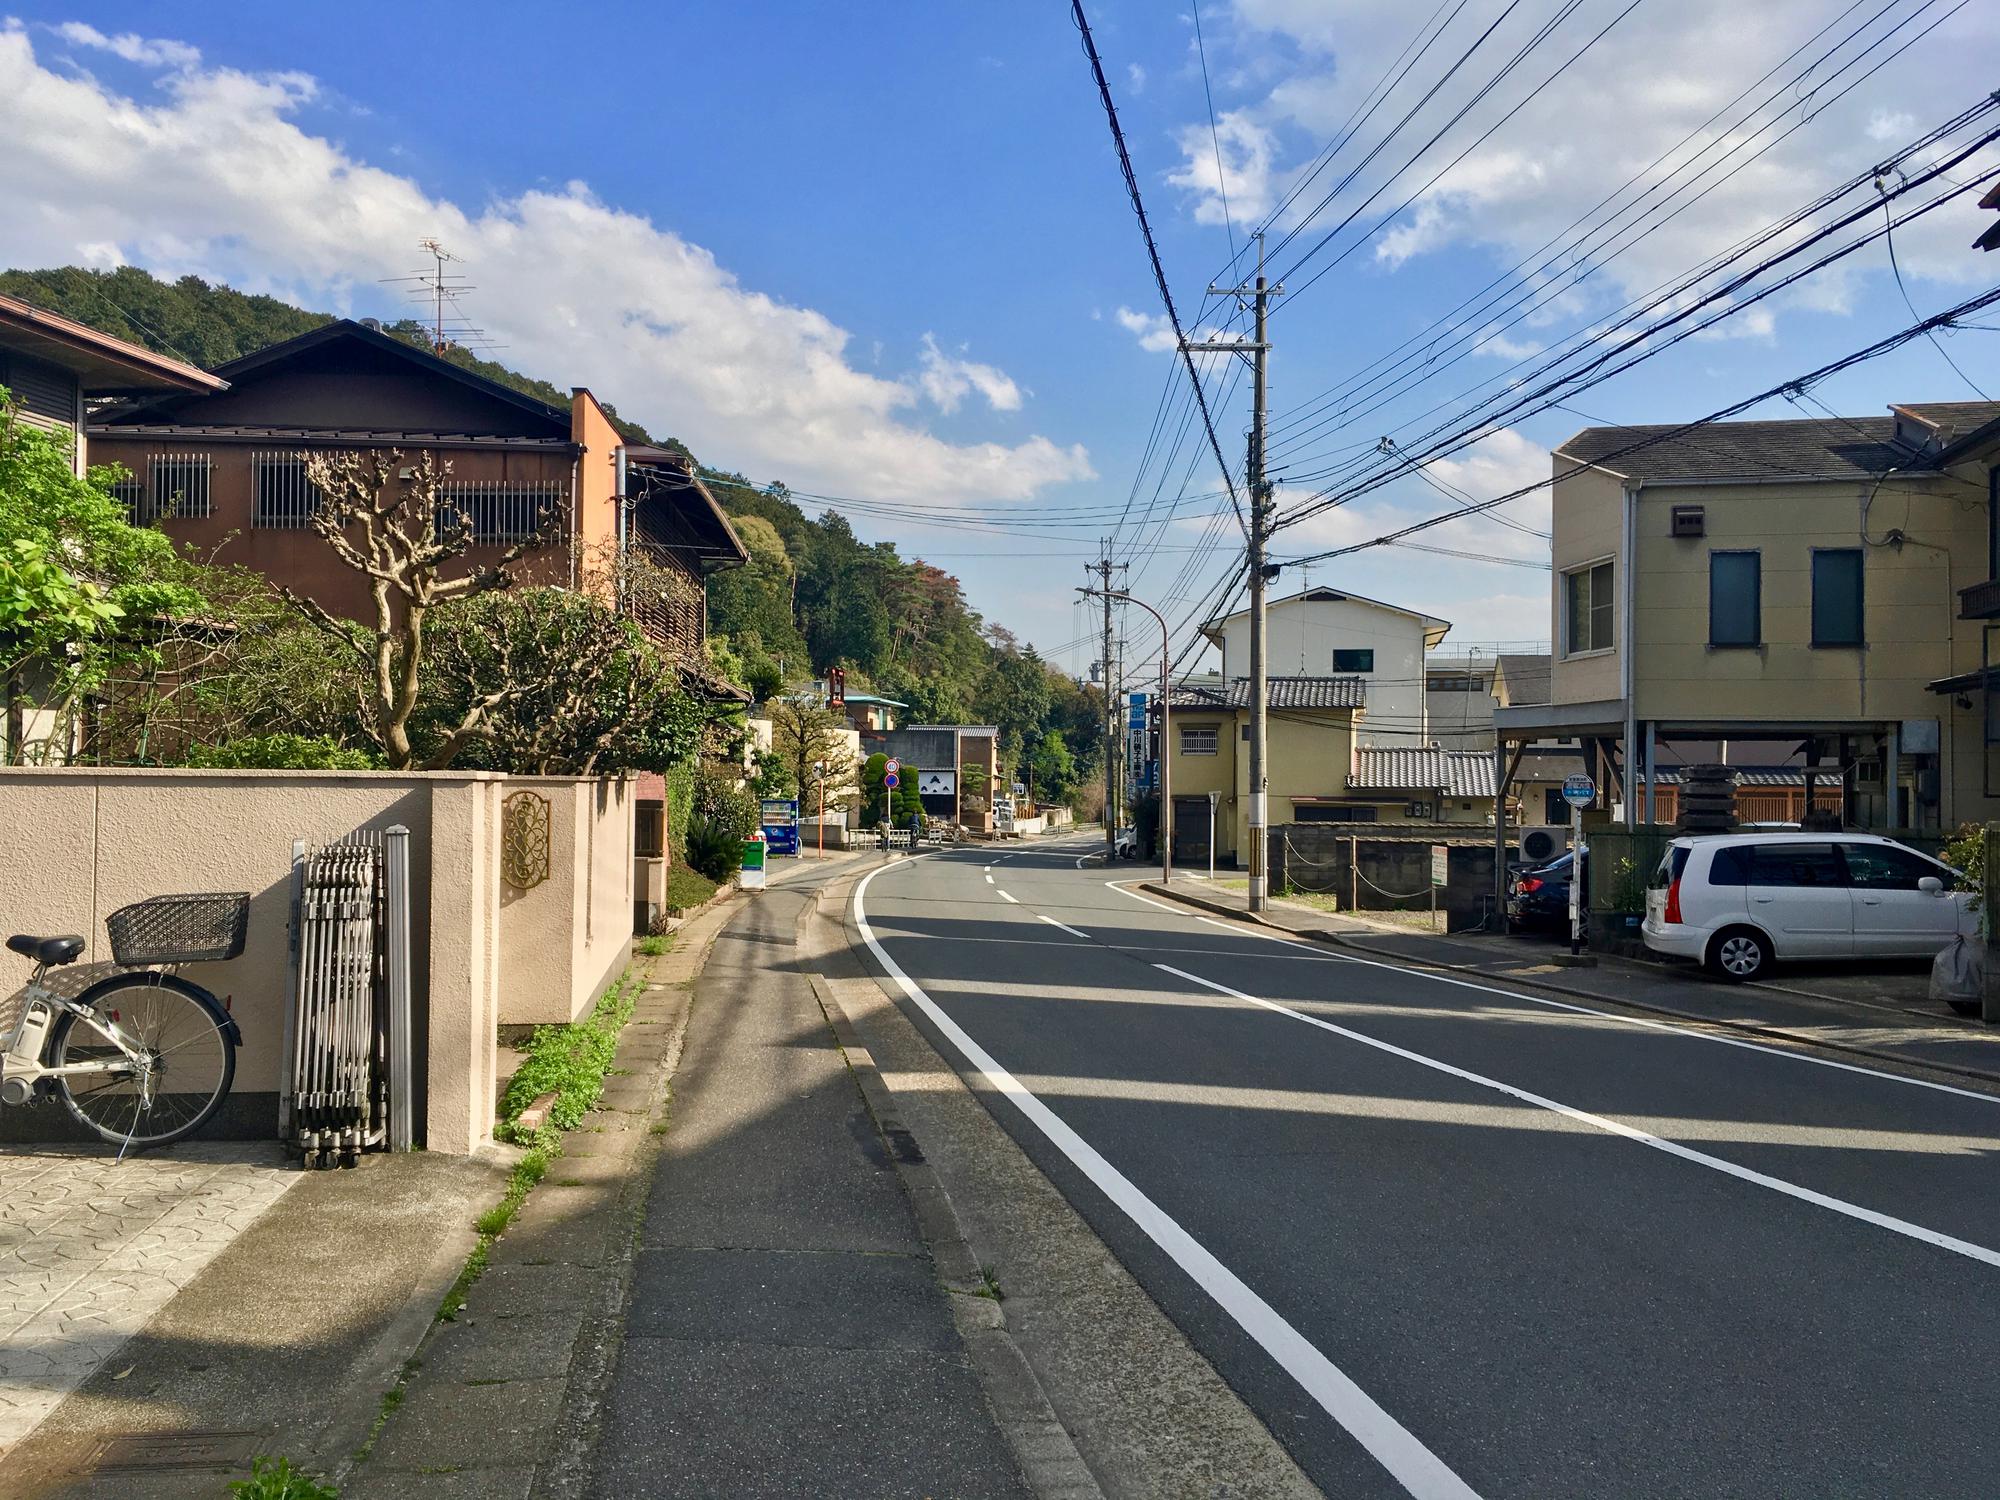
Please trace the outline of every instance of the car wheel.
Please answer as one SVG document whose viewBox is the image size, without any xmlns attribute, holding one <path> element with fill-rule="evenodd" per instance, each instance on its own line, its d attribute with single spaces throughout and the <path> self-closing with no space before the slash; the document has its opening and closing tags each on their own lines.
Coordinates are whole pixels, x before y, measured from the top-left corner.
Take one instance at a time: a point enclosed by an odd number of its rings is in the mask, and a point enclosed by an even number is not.
<svg viewBox="0 0 2000 1500">
<path fill-rule="evenodd" d="M 1736 927 L 1722 930 L 1711 940 L 1707 957 L 1708 968 L 1719 977 L 1731 982 L 1746 982 L 1760 977 L 1769 967 L 1771 954 L 1768 939 L 1753 929 Z"/>
</svg>

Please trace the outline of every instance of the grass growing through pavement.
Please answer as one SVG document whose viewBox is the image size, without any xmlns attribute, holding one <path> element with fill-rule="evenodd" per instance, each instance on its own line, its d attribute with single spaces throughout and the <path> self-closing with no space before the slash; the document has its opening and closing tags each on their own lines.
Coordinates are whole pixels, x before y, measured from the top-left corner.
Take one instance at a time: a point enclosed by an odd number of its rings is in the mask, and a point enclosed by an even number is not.
<svg viewBox="0 0 2000 1500">
<path fill-rule="evenodd" d="M 228 1493 L 237 1500 L 338 1500 L 338 1490 L 294 1468 L 288 1458 L 253 1457 L 250 1478 L 231 1482 Z"/>
<path fill-rule="evenodd" d="M 503 1198 L 474 1221 L 479 1241 L 441 1303 L 436 1317 L 441 1321 L 454 1320 L 465 1306 L 471 1289 L 489 1265 L 493 1243 L 504 1232 L 535 1185 L 541 1181 L 561 1151 L 561 1134 L 577 1127 L 600 1098 L 615 1055 L 619 1035 L 635 1008 L 637 985 L 630 970 L 597 1003 L 587 1017 L 571 1025 L 538 1027 L 530 1040 L 526 1058 L 503 1094 L 496 1137 L 527 1148 L 511 1172 Z M 527 1131 L 519 1123 L 520 1114 L 543 1094 L 554 1094 L 545 1124 Z"/>
</svg>

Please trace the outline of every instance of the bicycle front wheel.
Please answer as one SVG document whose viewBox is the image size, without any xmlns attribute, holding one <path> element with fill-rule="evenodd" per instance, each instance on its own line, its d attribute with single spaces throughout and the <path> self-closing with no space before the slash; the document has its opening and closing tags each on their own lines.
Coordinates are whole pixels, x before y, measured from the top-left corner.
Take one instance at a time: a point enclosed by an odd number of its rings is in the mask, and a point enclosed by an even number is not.
<svg viewBox="0 0 2000 1500">
<path fill-rule="evenodd" d="M 222 1010 L 204 990 L 174 976 L 150 972 L 116 976 L 90 988 L 78 1000 L 113 1025 L 134 1047 L 131 1053 L 82 1016 L 65 1012 L 52 1030 L 47 1050 L 62 1100 L 78 1123 L 107 1141 L 128 1149 L 154 1147 L 175 1141 L 198 1129 L 220 1106 L 232 1086 L 236 1052 Z"/>
</svg>

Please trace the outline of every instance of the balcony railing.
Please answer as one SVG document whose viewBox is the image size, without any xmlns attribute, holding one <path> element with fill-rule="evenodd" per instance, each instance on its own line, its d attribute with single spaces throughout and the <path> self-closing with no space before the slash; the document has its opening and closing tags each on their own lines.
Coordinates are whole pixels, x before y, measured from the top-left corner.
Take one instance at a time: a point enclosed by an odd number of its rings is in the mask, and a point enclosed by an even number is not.
<svg viewBox="0 0 2000 1500">
<path fill-rule="evenodd" d="M 2000 579 L 1991 579 L 1959 590 L 1961 603 L 1960 618 L 1967 620 L 1983 620 L 2000 618 Z"/>
</svg>

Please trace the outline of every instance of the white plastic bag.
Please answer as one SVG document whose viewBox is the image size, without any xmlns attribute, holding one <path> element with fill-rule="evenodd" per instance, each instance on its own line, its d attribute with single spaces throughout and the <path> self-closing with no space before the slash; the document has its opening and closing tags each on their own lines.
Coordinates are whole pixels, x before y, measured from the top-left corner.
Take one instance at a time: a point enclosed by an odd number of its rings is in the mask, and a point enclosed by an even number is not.
<svg viewBox="0 0 2000 1500">
<path fill-rule="evenodd" d="M 1963 1014 L 1977 1013 L 1982 1004 L 1985 990 L 1987 954 L 1984 941 L 1960 936 L 1939 953 L 1933 964 L 1929 988 L 1930 999 L 1944 1001 Z"/>
</svg>

